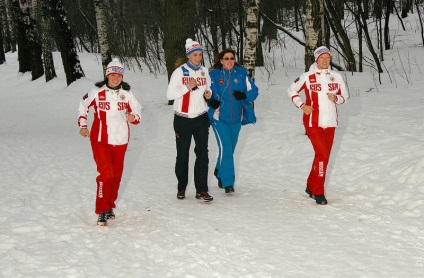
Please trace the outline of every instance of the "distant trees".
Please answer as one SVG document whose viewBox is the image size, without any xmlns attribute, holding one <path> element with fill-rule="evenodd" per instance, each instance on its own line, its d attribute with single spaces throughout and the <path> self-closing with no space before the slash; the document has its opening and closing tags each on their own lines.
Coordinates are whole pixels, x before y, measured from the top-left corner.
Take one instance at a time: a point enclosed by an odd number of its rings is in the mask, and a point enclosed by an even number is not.
<svg viewBox="0 0 424 278">
<path fill-rule="evenodd" d="M 402 19 L 413 13 L 417 13 L 420 20 L 421 36 L 424 44 L 423 17 L 423 0 L 287 0 L 283 1 L 261 0 L 216 0 L 212 1 L 190 0 L 181 1 L 175 0 L 0 0 L 0 39 L 4 44 L 0 52 L 0 63 L 6 59 L 4 53 L 18 50 L 19 72 L 31 72 L 33 80 L 44 74 L 47 82 L 56 76 L 52 52 L 60 51 L 67 84 L 85 76 L 77 52 L 88 52 L 101 53 L 102 67 L 106 66 L 113 56 L 118 56 L 128 68 L 146 66 L 150 72 L 155 73 L 167 71 L 169 76 L 172 73 L 176 59 L 185 55 L 184 48 L 185 40 L 189 37 L 200 42 L 205 48 L 205 63 L 212 63 L 217 53 L 223 49 L 230 47 L 236 51 L 238 62 L 246 66 L 253 77 L 255 67 L 263 64 L 263 54 L 270 51 L 277 45 L 284 47 L 288 36 L 305 49 L 305 66 L 307 70 L 313 61 L 313 50 L 320 45 L 328 45 L 338 58 L 333 60 L 332 66 L 341 70 L 362 71 L 364 66 L 375 68 L 379 72 L 383 72 L 381 62 L 384 58 L 384 51 L 393 47 L 394 41 L 388 27 L 391 15 L 395 15 L 403 27 Z M 377 36 L 370 36 L 368 28 L 369 24 L 374 24 L 373 29 L 378 31 Z M 356 33 L 352 33 L 350 26 L 356 26 Z"/>
</svg>

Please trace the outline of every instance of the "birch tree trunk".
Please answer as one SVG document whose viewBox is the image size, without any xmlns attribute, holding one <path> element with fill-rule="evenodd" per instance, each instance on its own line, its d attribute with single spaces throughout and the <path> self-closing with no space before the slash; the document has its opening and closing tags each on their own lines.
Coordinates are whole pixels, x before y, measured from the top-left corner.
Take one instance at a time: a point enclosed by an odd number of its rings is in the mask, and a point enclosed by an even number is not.
<svg viewBox="0 0 424 278">
<path fill-rule="evenodd" d="M 320 0 L 306 0 L 305 8 L 306 18 L 305 22 L 306 36 L 305 59 L 305 71 L 308 71 L 310 67 L 314 62 L 314 57 L 313 53 L 315 49 L 323 44 L 323 41 L 322 18 L 324 15 L 323 10 L 320 10 Z"/>
<path fill-rule="evenodd" d="M 105 8 L 104 10 L 103 0 L 94 0 L 95 11 L 96 17 L 96 21 L 98 37 L 99 44 L 101 56 L 102 58 L 103 74 L 105 75 L 107 65 L 111 62 L 112 59 L 109 47 L 108 35 L 107 32 L 106 19 Z"/>
<path fill-rule="evenodd" d="M 245 42 L 246 40 L 245 48 L 243 66 L 247 68 L 247 72 L 254 82 L 255 76 L 255 69 L 256 57 L 257 53 L 256 52 L 256 48 L 258 40 L 258 20 L 259 4 L 260 0 L 245 0 L 246 14 L 247 18 L 245 31 L 246 33 Z"/>
</svg>

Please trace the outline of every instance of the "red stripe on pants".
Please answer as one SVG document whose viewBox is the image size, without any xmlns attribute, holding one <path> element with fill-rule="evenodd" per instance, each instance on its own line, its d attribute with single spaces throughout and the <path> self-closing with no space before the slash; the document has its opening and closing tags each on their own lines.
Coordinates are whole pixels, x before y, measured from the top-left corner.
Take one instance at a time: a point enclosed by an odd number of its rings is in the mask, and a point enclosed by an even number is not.
<svg viewBox="0 0 424 278">
<path fill-rule="evenodd" d="M 96 203 L 95 208 L 95 213 L 98 214 L 106 210 L 106 211 L 116 207 L 115 202 L 118 196 L 118 192 L 123 171 L 125 153 L 127 148 L 127 144 L 123 145 L 111 145 L 95 141 L 91 141 L 93 155 L 99 174 L 96 179 L 97 185 Z"/>
<path fill-rule="evenodd" d="M 315 156 L 312 164 L 312 168 L 307 181 L 307 187 L 311 190 L 313 195 L 320 195 L 324 194 L 324 186 L 327 168 L 333 143 L 334 135 L 335 131 L 335 127 L 324 128 L 318 127 L 310 127 L 306 126 L 306 131 L 315 152 Z"/>
</svg>

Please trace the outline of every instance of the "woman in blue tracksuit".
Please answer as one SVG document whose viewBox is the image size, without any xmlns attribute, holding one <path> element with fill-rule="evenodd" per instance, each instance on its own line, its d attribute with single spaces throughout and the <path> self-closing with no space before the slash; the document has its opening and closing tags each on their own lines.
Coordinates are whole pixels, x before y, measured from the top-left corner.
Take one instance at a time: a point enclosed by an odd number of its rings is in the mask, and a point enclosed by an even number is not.
<svg viewBox="0 0 424 278">
<path fill-rule="evenodd" d="M 209 102 L 210 109 L 208 113 L 211 120 L 211 125 L 215 134 L 219 150 L 218 157 L 214 174 L 217 178 L 219 187 L 224 188 L 226 193 L 234 192 L 235 171 L 234 162 L 234 152 L 237 143 L 240 130 L 242 125 L 256 122 L 256 118 L 251 103 L 258 97 L 258 89 L 247 73 L 245 68 L 237 66 L 235 59 L 235 52 L 231 49 L 225 49 L 217 55 L 217 60 L 210 71 L 212 96 Z"/>
</svg>

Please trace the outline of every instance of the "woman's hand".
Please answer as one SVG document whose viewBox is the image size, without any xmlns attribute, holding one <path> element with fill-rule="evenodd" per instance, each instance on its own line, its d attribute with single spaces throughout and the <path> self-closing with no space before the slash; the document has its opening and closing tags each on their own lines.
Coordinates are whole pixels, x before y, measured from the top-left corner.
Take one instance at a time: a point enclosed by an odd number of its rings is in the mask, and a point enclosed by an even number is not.
<svg viewBox="0 0 424 278">
<path fill-rule="evenodd" d="M 135 116 L 131 114 L 128 114 L 127 119 L 129 120 L 127 121 L 131 123 L 135 120 Z"/>
<path fill-rule="evenodd" d="M 310 115 L 313 109 L 311 106 L 307 105 L 303 105 L 301 108 L 306 115 Z"/>
<path fill-rule="evenodd" d="M 89 136 L 89 130 L 86 128 L 81 128 L 79 133 L 80 133 L 81 136 L 85 137 Z"/>
<path fill-rule="evenodd" d="M 333 102 L 335 101 L 335 95 L 332 93 L 327 93 L 328 99 Z"/>
<path fill-rule="evenodd" d="M 190 80 L 188 84 L 188 85 L 193 92 L 195 90 L 198 89 L 197 83 L 195 79 L 194 78 Z"/>
</svg>

